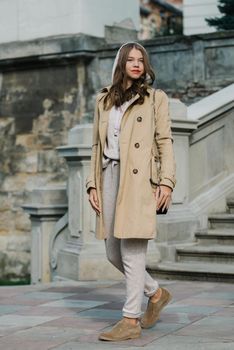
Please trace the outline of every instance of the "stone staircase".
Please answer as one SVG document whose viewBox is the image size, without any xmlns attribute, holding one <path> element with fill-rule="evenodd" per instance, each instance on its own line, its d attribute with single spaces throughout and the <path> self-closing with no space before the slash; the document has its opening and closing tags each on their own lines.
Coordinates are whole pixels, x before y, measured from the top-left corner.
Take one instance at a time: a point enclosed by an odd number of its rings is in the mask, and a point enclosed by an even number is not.
<svg viewBox="0 0 234 350">
<path fill-rule="evenodd" d="M 155 278 L 156 277 L 197 280 L 215 281 L 230 282 L 234 282 L 234 197 L 227 199 L 227 212 L 225 213 L 213 214 L 208 216 L 208 229 L 205 231 L 200 231 L 195 233 L 194 242 L 191 244 L 181 244 L 176 247 L 175 261 L 163 261 L 154 266 L 150 266 L 149 270 Z"/>
</svg>

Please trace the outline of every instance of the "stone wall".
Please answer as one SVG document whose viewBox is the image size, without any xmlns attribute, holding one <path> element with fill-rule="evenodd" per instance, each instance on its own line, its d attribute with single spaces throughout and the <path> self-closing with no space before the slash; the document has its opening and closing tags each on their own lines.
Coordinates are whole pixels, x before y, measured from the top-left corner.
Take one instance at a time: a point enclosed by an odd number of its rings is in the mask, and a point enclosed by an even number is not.
<svg viewBox="0 0 234 350">
<path fill-rule="evenodd" d="M 64 63 L 62 59 L 52 64 L 46 60 L 46 64 L 36 63 L 32 61 L 25 64 L 23 57 L 17 62 L 1 61 L 0 116 L 0 256 L 0 278 L 9 279 L 29 277 L 30 271 L 30 257 L 31 225 L 29 217 L 21 207 L 30 200 L 33 189 L 50 184 L 56 184 L 65 183 L 67 178 L 67 167 L 64 160 L 57 155 L 56 147 L 66 144 L 68 131 L 81 121 L 81 117 L 90 108 L 86 106 L 90 93 L 86 79 L 86 69 L 83 59 L 78 59 L 74 62 Z"/>
<path fill-rule="evenodd" d="M 178 98 L 183 102 L 188 105 L 197 101 L 213 93 L 230 84 L 234 81 L 234 52 L 233 48 L 234 44 L 234 31 L 221 32 L 209 34 L 188 36 L 178 36 L 160 37 L 156 39 L 141 42 L 143 43 L 150 55 L 151 61 L 156 73 L 156 84 L 154 85 L 163 89 L 168 93 L 170 97 Z M 116 45 L 110 45 L 103 49 L 99 55 L 98 68 L 100 73 L 99 75 L 101 86 L 108 84 L 112 68 L 112 64 L 116 49 Z"/>
<path fill-rule="evenodd" d="M 20 207 L 28 201 L 33 189 L 50 184 L 64 184 L 67 179 L 67 168 L 64 160 L 57 155 L 55 147 L 67 144 L 68 130 L 79 123 L 91 121 L 95 95 L 100 88 L 110 82 L 112 64 L 119 44 L 107 45 L 104 39 L 79 35 L 48 38 L 26 42 L 17 42 L 0 45 L 0 252 L 0 278 L 13 278 L 29 276 L 30 246 L 30 234 L 31 230 L 29 217 Z M 233 82 L 233 60 L 234 32 L 228 32 L 196 37 L 171 37 L 143 42 L 149 52 L 151 60 L 157 74 L 157 86 L 166 90 L 170 96 L 179 98 L 187 103 L 197 100 Z"/>
<path fill-rule="evenodd" d="M 56 147 L 67 142 L 67 131 L 79 122 L 80 114 L 78 109 L 76 109 L 78 101 L 76 81 L 69 76 L 69 71 L 63 70 L 62 79 L 59 85 L 64 90 L 59 93 L 59 88 L 54 89 L 56 85 L 53 80 L 58 73 L 56 69 L 53 73 L 47 70 L 48 77 L 52 80 L 50 87 L 47 81 L 42 79 L 40 88 L 35 87 L 38 91 L 38 96 L 24 83 L 24 93 L 15 97 L 18 93 L 12 92 L 12 102 L 7 106 L 3 102 L 1 106 L 11 117 L 0 117 L 0 148 L 1 152 L 0 177 L 1 190 L 0 195 L 0 245 L 1 249 L 0 266 L 0 276 L 5 278 L 24 277 L 29 274 L 30 242 L 31 225 L 28 216 L 21 207 L 29 198 L 31 191 L 35 188 L 50 183 L 59 183 L 66 180 L 66 166 L 63 160 L 57 156 Z M 12 90 L 20 88 L 21 82 L 16 76 L 13 84 L 6 89 L 10 95 Z M 62 80 L 66 81 L 66 77 L 69 84 L 63 86 Z M 73 71 L 75 79 L 80 80 Z M 22 100 L 22 109 L 18 105 Z M 28 95 L 31 95 L 31 103 Z M 18 113 L 14 114 L 17 109 Z"/>
</svg>

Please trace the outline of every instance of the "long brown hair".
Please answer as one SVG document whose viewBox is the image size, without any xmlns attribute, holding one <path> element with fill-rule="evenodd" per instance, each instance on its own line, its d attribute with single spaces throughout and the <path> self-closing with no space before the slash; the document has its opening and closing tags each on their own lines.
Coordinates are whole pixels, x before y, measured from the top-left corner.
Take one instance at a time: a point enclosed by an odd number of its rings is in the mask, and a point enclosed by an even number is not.
<svg viewBox="0 0 234 350">
<path fill-rule="evenodd" d="M 152 85 L 155 79 L 155 75 L 151 66 L 149 60 L 146 50 L 142 46 L 137 43 L 133 42 L 134 43 L 128 43 L 122 46 L 118 54 L 117 58 L 118 58 L 115 69 L 113 73 L 113 81 L 109 91 L 104 99 L 104 108 L 107 110 L 114 106 L 119 107 L 125 102 L 131 99 L 134 95 L 138 94 L 140 96 L 136 103 L 143 104 L 145 95 L 148 95 L 147 89 L 149 85 Z M 142 53 L 143 59 L 144 69 L 144 73 L 139 79 L 133 80 L 132 84 L 130 88 L 126 89 L 127 85 L 126 63 L 130 52 L 133 48 L 137 49 Z"/>
</svg>

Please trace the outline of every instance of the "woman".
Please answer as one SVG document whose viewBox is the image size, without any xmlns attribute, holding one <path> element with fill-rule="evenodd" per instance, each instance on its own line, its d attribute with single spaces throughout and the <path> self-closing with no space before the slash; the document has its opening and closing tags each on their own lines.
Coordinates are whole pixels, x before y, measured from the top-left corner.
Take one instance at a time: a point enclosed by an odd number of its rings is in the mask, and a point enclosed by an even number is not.
<svg viewBox="0 0 234 350">
<path fill-rule="evenodd" d="M 155 90 L 150 87 L 155 77 L 149 62 L 148 56 L 144 47 L 137 43 L 132 42 L 122 45 L 117 54 L 112 71 L 112 86 L 103 89 L 97 97 L 95 110 L 91 164 L 91 171 L 86 183 L 90 203 L 97 215 L 96 235 L 98 239 L 104 239 L 107 257 L 110 262 L 125 275 L 126 283 L 126 299 L 123 309 L 123 318 L 109 332 L 101 333 L 98 338 L 102 340 L 117 341 L 140 337 L 142 328 L 152 327 L 158 319 L 160 311 L 171 299 L 170 293 L 165 289 L 159 287 L 158 283 L 146 272 L 145 261 L 148 240 L 154 238 L 156 234 L 156 209 L 167 210 L 171 201 L 171 193 L 175 185 L 175 166 L 173 149 L 172 145 L 171 124 L 168 112 L 168 97 L 162 90 Z M 140 320 L 143 292 L 149 299 L 147 309 Z"/>
</svg>

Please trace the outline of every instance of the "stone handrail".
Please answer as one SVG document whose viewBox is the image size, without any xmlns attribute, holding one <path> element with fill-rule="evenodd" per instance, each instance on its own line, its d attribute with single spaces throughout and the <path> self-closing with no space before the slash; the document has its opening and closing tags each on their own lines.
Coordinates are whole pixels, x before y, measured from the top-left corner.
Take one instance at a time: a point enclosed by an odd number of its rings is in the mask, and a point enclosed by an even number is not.
<svg viewBox="0 0 234 350">
<path fill-rule="evenodd" d="M 204 98 L 199 101 L 192 104 L 187 108 L 187 115 L 189 120 L 195 120 L 199 121 L 199 126 L 204 123 L 227 111 L 234 106 L 234 84 L 232 84 L 211 95 Z"/>
</svg>

